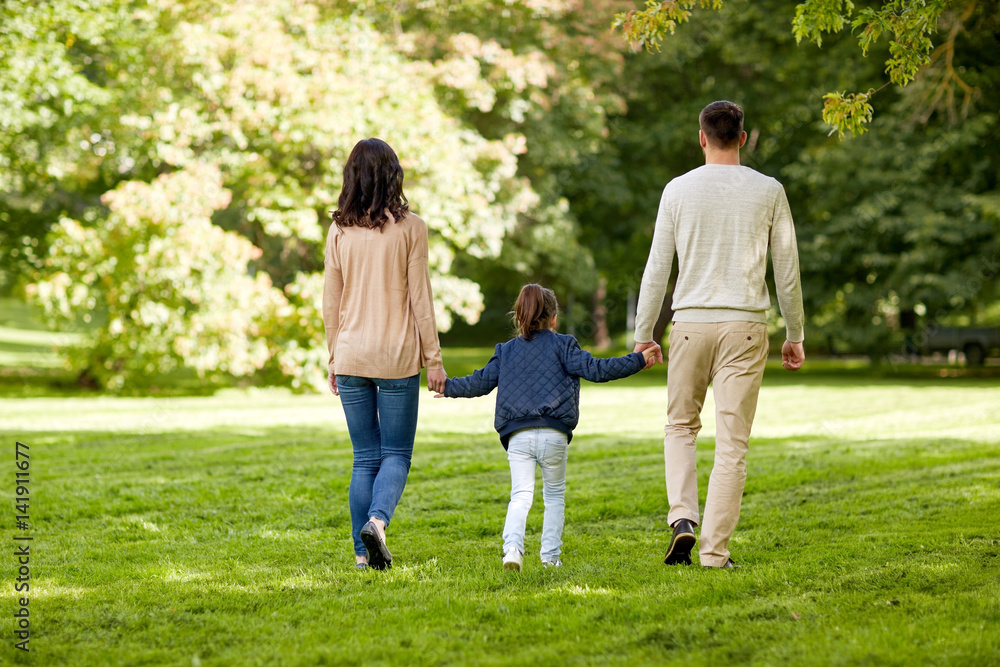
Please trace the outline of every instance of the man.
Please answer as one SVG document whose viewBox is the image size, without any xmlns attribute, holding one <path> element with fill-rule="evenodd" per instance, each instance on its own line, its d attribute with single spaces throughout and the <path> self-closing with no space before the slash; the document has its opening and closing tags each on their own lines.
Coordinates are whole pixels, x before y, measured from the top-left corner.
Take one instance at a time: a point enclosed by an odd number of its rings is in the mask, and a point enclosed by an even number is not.
<svg viewBox="0 0 1000 667">
<path fill-rule="evenodd" d="M 802 301 L 795 232 L 787 200 L 781 183 L 740 164 L 739 150 L 746 141 L 741 107 L 721 100 L 708 105 L 699 115 L 699 138 L 706 164 L 670 181 L 664 189 L 657 216 L 651 250 L 643 276 L 636 317 L 635 352 L 654 347 L 653 328 L 662 306 L 675 252 L 679 271 L 673 297 L 674 318 L 669 337 L 668 372 L 668 422 L 664 442 L 665 470 L 669 507 L 668 521 L 674 531 L 665 557 L 665 564 L 691 564 L 690 552 L 696 540 L 694 528 L 701 523 L 700 562 L 704 567 L 735 568 L 727 547 L 738 520 L 746 475 L 745 459 L 768 348 L 766 313 L 771 303 L 765 280 L 767 254 L 770 249 L 778 301 L 787 332 L 782 349 L 783 367 L 795 372 L 804 364 Z M 709 383 L 713 385 L 716 408 L 716 450 L 702 522 L 699 516 L 695 442 L 701 426 L 700 414 Z"/>
</svg>

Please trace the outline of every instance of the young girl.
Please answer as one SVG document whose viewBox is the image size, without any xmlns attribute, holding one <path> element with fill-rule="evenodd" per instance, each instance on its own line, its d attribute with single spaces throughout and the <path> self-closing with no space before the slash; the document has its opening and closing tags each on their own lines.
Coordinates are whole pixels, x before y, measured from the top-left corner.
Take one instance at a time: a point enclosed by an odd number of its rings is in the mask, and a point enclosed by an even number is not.
<svg viewBox="0 0 1000 667">
<path fill-rule="evenodd" d="M 503 533 L 504 547 L 503 568 L 520 571 L 522 565 L 526 519 L 533 500 L 536 463 L 542 470 L 544 514 L 540 553 L 543 567 L 559 567 L 564 519 L 565 476 L 568 445 L 579 419 L 580 377 L 597 383 L 626 377 L 642 370 L 653 357 L 655 348 L 615 358 L 597 359 L 582 349 L 572 336 L 554 333 L 559 306 L 553 291 L 536 284 L 528 284 L 522 288 L 513 309 L 518 337 L 496 346 L 494 354 L 486 366 L 465 377 L 447 379 L 444 391 L 435 397 L 474 397 L 488 394 L 499 386 L 495 414 L 495 427 L 508 454 L 511 476 L 511 497 Z"/>
</svg>

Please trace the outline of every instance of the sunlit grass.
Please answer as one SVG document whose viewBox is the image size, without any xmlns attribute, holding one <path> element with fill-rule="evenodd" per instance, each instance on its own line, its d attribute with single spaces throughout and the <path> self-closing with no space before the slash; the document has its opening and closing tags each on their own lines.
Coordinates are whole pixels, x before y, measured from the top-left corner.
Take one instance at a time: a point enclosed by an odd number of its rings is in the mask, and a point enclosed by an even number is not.
<svg viewBox="0 0 1000 667">
<path fill-rule="evenodd" d="M 1000 545 L 996 518 L 1000 509 L 1000 387 L 980 381 L 872 381 L 868 386 L 771 370 L 761 396 L 741 522 L 731 547 L 744 569 L 734 573 L 662 565 L 667 536 L 661 433 L 666 410 L 663 376 L 654 374 L 608 385 L 584 385 L 582 420 L 570 453 L 563 569 L 542 570 L 537 555 L 541 516 L 540 491 L 529 521 L 525 570 L 515 574 L 500 569 L 500 535 L 510 485 L 505 456 L 491 428 L 493 397 L 461 401 L 422 397 L 420 431 L 408 487 L 388 536 L 397 564 L 389 573 L 358 573 L 353 570 L 346 497 L 352 456 L 341 409 L 333 396 L 298 396 L 280 390 L 225 390 L 212 397 L 144 398 L 73 397 L 0 400 L 4 437 L 32 445 L 34 548 L 32 646 L 37 664 L 305 665 L 322 664 L 923 664 L 988 665 L 998 656 Z M 715 427 L 707 405 L 699 481 L 704 495 Z M 13 596 L 12 558 L 2 559 L 0 590 Z M 4 617 L 0 632 L 10 637 L 12 618 Z"/>
</svg>

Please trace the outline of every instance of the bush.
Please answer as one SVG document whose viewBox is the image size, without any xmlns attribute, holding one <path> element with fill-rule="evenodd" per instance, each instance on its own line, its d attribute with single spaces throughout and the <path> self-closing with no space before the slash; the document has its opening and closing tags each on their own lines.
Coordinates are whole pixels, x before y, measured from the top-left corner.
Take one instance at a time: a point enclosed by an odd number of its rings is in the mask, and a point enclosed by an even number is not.
<svg viewBox="0 0 1000 667">
<path fill-rule="evenodd" d="M 200 164 L 160 177 L 151 183 L 127 182 L 102 197 L 110 214 L 90 227 L 72 219 L 62 219 L 51 232 L 49 254 L 38 263 L 38 274 L 26 290 L 30 299 L 41 306 L 51 326 L 64 328 L 87 324 L 86 343 L 71 352 L 70 362 L 84 377 L 110 389 L 119 389 L 138 377 L 164 374 L 180 368 L 191 368 L 202 378 L 223 375 L 247 377 L 262 373 L 274 383 L 306 386 L 303 380 L 324 356 L 320 318 L 314 304 L 316 277 L 307 275 L 289 285 L 289 296 L 274 287 L 266 273 L 252 273 L 250 264 L 261 252 L 244 237 L 211 224 L 212 213 L 229 205 L 230 195 L 222 186 L 221 173 L 213 166 Z"/>
</svg>

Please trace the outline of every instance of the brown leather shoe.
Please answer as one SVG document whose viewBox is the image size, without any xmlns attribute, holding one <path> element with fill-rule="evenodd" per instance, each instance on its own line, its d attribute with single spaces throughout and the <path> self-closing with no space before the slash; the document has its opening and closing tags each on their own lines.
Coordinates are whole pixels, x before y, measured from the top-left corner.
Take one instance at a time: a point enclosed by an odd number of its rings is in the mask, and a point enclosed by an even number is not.
<svg viewBox="0 0 1000 667">
<path fill-rule="evenodd" d="M 690 552 L 696 540 L 692 523 L 684 518 L 676 522 L 673 529 L 673 534 L 664 559 L 664 563 L 668 565 L 681 564 L 691 565 Z"/>
</svg>

